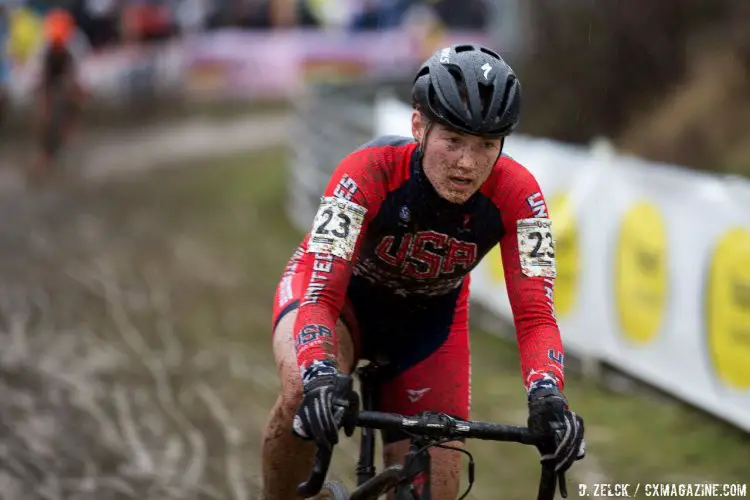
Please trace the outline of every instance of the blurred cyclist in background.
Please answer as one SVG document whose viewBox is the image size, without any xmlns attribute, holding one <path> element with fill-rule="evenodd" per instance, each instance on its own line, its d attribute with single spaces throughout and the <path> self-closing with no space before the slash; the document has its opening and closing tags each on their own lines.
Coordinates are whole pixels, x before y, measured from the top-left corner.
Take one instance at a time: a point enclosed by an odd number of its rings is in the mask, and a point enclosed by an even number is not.
<svg viewBox="0 0 750 500">
<path fill-rule="evenodd" d="M 35 101 L 38 107 L 40 150 L 39 155 L 32 165 L 32 175 L 39 181 L 48 175 L 53 160 L 61 147 L 67 140 L 74 129 L 78 109 L 83 97 L 83 92 L 77 78 L 76 69 L 76 61 L 70 44 L 76 29 L 76 24 L 72 15 L 64 9 L 52 9 L 45 18 L 44 27 L 44 46 L 41 57 L 41 69 L 40 80 L 35 92 Z"/>
</svg>

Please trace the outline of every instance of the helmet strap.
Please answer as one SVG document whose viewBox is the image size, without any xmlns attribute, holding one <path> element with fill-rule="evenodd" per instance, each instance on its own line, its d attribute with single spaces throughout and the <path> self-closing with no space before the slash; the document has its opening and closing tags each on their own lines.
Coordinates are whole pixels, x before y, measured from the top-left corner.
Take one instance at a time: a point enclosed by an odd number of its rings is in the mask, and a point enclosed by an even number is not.
<svg viewBox="0 0 750 500">
<path fill-rule="evenodd" d="M 421 143 L 419 145 L 422 150 L 423 154 L 426 149 L 426 145 L 429 132 L 433 129 L 434 121 L 431 120 L 422 113 L 420 111 L 422 121 L 424 125 L 424 131 Z"/>
<path fill-rule="evenodd" d="M 506 137 L 502 137 L 501 142 L 501 146 L 499 151 L 498 156 L 495 161 L 496 164 L 502 155 L 505 143 L 505 141 Z"/>
</svg>

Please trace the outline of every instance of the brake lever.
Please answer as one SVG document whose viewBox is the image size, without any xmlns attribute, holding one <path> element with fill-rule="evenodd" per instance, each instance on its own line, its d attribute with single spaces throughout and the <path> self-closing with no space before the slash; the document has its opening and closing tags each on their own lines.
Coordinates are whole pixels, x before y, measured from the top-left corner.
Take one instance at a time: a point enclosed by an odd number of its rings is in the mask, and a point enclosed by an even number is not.
<svg viewBox="0 0 750 500">
<path fill-rule="evenodd" d="M 308 498 L 316 496 L 320 491 L 325 481 L 332 457 L 332 449 L 317 447 L 316 450 L 314 465 L 306 481 L 300 484 L 297 489 L 298 494 L 303 498 Z"/>
<path fill-rule="evenodd" d="M 567 498 L 567 489 L 565 473 L 560 471 L 557 475 L 557 479 L 559 486 L 560 493 L 563 498 Z"/>
<path fill-rule="evenodd" d="M 542 464 L 541 477 L 540 477 L 537 500 L 554 500 L 557 484 L 557 479 L 558 477 L 553 464 Z"/>
</svg>

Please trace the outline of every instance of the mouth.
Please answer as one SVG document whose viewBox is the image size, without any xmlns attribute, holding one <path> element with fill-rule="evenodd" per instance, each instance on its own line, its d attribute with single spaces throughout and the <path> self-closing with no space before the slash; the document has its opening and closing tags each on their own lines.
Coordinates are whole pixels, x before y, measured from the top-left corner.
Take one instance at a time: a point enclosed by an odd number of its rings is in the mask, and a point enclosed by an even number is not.
<svg viewBox="0 0 750 500">
<path fill-rule="evenodd" d="M 459 176 L 451 176 L 448 178 L 452 186 L 456 189 L 461 190 L 465 190 L 470 188 L 474 184 L 471 178 Z"/>
</svg>

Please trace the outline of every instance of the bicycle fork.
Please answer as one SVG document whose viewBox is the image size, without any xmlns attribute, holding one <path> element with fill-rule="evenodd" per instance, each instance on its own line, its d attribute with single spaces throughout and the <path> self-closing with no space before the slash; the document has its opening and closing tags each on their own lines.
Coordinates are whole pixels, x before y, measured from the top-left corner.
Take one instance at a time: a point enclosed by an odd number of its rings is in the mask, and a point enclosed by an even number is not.
<svg viewBox="0 0 750 500">
<path fill-rule="evenodd" d="M 375 460 L 375 430 L 364 426 L 362 429 L 360 452 L 356 468 L 357 486 L 360 486 L 367 481 L 376 475 Z M 361 386 L 360 391 L 362 399 L 363 410 L 368 411 L 373 410 L 376 405 L 376 393 L 372 367 L 367 366 L 359 370 L 359 375 Z"/>
</svg>

